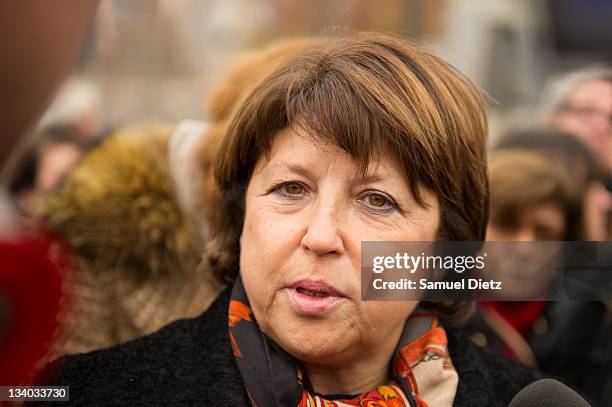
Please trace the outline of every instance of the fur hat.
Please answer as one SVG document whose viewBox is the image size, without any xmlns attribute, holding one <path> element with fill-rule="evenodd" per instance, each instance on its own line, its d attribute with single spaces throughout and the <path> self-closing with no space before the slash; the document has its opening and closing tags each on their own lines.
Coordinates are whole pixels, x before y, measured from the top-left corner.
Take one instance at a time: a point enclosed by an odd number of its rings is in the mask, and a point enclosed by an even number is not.
<svg viewBox="0 0 612 407">
<path fill-rule="evenodd" d="M 113 345 L 154 331 L 175 319 L 195 316 L 202 312 L 214 298 L 217 288 L 205 275 L 196 271 L 202 244 L 189 218 L 180 209 L 168 165 L 168 141 L 173 129 L 157 124 L 148 124 L 121 129 L 89 152 L 59 188 L 42 201 L 37 213 L 45 228 L 59 234 L 75 253 L 71 266 L 74 272 L 65 273 L 64 283 L 68 307 L 62 318 L 63 330 L 53 356 L 65 353 L 82 352 Z"/>
<path fill-rule="evenodd" d="M 176 199 L 167 161 L 168 141 L 172 129 L 161 125 L 150 124 L 119 130 L 89 153 L 59 188 L 44 199 L 37 211 L 38 217 L 44 220 L 51 229 L 59 232 L 75 251 L 92 267 L 98 270 L 119 269 L 136 279 L 142 279 L 169 274 L 194 273 L 192 265 L 197 262 L 200 252 L 192 225 L 181 211 Z"/>
</svg>

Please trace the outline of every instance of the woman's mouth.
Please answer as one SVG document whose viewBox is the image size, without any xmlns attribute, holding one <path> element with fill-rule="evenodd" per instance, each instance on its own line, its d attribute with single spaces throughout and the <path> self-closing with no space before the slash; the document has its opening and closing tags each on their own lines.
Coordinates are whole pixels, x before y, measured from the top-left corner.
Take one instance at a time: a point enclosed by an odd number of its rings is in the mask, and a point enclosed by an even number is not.
<svg viewBox="0 0 612 407">
<path fill-rule="evenodd" d="M 320 297 L 320 298 L 329 296 L 329 294 L 322 292 L 318 292 L 310 291 L 299 287 L 295 290 L 302 294 L 315 297 Z"/>
<path fill-rule="evenodd" d="M 324 313 L 346 298 L 342 293 L 325 283 L 309 280 L 300 280 L 295 282 L 287 289 L 289 298 L 296 312 L 301 315 L 308 316 L 316 316 Z"/>
</svg>

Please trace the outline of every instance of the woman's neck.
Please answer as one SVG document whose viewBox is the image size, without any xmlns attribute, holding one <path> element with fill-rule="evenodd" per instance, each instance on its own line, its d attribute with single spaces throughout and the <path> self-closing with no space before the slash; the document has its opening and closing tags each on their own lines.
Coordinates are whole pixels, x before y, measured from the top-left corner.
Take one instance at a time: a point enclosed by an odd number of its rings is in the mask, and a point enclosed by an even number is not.
<svg viewBox="0 0 612 407">
<path fill-rule="evenodd" d="M 346 358 L 351 361 L 331 364 L 303 363 L 308 378 L 315 392 L 319 394 L 360 394 L 376 388 L 389 382 L 389 369 L 401 330 L 396 339 L 379 346 L 374 350 L 364 351 L 355 358 Z"/>
</svg>

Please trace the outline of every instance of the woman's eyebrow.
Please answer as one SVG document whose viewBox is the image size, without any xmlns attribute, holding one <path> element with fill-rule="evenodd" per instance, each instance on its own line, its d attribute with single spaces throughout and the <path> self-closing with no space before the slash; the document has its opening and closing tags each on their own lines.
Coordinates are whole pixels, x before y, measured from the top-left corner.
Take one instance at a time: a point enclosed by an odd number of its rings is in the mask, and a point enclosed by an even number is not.
<svg viewBox="0 0 612 407">
<path fill-rule="evenodd" d="M 302 164 L 290 162 L 280 161 L 281 162 L 275 163 L 268 167 L 268 171 L 272 172 L 275 170 L 289 171 L 310 179 L 317 179 L 318 177 L 310 170 L 305 166 L 302 165 Z"/>
<path fill-rule="evenodd" d="M 382 187 L 391 190 L 388 192 L 391 192 L 403 195 L 407 193 L 410 194 L 410 191 L 407 185 L 402 182 L 399 182 L 392 177 L 383 174 L 375 173 L 376 174 L 366 175 L 366 176 L 357 178 L 351 182 L 352 188 L 360 187 L 365 185 L 379 183 L 383 183 Z"/>
<path fill-rule="evenodd" d="M 381 176 L 377 174 L 372 174 L 374 175 L 369 175 L 362 177 L 360 177 L 354 180 L 353 183 L 356 186 L 374 183 L 383 181 L 386 179 Z"/>
<path fill-rule="evenodd" d="M 282 171 L 288 171 L 315 181 L 319 179 L 319 175 L 318 175 L 306 166 L 300 163 L 285 161 L 280 161 L 271 165 L 265 170 L 270 174 L 277 170 Z M 377 173 L 373 174 L 357 177 L 351 181 L 351 185 L 354 187 L 381 182 L 390 181 L 389 178 Z"/>
</svg>

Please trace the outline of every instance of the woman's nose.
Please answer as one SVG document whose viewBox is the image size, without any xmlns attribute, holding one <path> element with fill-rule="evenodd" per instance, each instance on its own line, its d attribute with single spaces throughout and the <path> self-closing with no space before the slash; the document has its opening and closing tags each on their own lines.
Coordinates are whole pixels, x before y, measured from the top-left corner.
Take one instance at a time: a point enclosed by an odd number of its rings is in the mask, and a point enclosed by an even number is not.
<svg viewBox="0 0 612 407">
<path fill-rule="evenodd" d="M 319 203 L 312 208 L 311 216 L 307 220 L 306 230 L 301 242 L 302 247 L 306 250 L 320 256 L 329 254 L 336 255 L 341 255 L 345 252 L 344 244 L 340 228 L 341 224 L 339 210 L 330 205 L 324 205 Z"/>
</svg>

